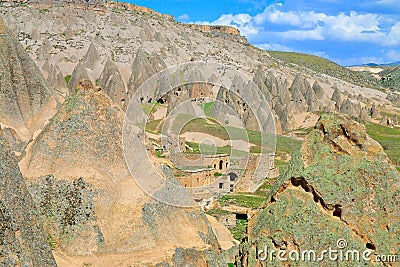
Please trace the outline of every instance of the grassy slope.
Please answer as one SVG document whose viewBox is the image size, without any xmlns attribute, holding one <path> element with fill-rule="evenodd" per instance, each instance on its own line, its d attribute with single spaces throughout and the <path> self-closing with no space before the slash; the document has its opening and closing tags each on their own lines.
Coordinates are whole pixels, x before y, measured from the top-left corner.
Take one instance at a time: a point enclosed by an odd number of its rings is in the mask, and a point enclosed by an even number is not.
<svg viewBox="0 0 400 267">
<path fill-rule="evenodd" d="M 308 68 L 316 72 L 326 74 L 343 80 L 352 83 L 356 85 L 374 88 L 380 89 L 378 82 L 368 74 L 360 73 L 352 71 L 333 62 L 323 58 L 316 56 L 312 55 L 289 52 L 268 51 L 269 54 L 275 58 L 304 67 Z"/>
<path fill-rule="evenodd" d="M 398 66 L 396 67 L 386 67 L 383 71 L 379 73 L 380 76 L 385 78 L 385 79 L 380 81 L 380 82 L 383 86 L 393 88 L 399 90 L 400 90 L 400 67 Z"/>
<path fill-rule="evenodd" d="M 365 122 L 367 132 L 371 137 L 381 144 L 390 159 L 392 160 L 393 164 L 397 166 L 398 170 L 400 169 L 400 128 L 391 128 L 377 124 L 369 122 Z"/>
</svg>

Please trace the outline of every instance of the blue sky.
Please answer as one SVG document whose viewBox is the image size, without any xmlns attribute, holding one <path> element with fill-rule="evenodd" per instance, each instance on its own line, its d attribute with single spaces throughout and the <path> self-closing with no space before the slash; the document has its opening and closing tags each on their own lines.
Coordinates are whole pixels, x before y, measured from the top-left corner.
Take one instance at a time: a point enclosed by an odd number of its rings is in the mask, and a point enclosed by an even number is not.
<svg viewBox="0 0 400 267">
<path fill-rule="evenodd" d="M 400 0 L 277 0 L 183 0 L 131 0 L 130 2 L 152 8 L 159 12 L 171 14 L 179 21 L 190 23 L 229 25 L 239 28 L 252 44 L 267 50 L 293 51 L 318 55 L 329 59 L 343 65 L 353 65 L 369 63 L 386 63 L 400 61 Z"/>
</svg>

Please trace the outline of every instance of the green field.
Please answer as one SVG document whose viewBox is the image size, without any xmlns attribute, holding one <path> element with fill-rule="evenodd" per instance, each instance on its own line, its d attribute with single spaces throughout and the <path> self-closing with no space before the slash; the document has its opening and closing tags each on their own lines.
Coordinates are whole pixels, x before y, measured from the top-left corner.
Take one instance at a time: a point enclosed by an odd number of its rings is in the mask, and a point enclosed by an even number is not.
<svg viewBox="0 0 400 267">
<path fill-rule="evenodd" d="M 223 206 L 234 205 L 247 208 L 256 209 L 262 204 L 264 203 L 265 199 L 265 197 L 254 195 L 249 194 L 247 193 L 243 194 L 239 193 L 234 193 L 236 194 L 229 194 L 224 196 L 219 199 L 220 204 Z"/>
<path fill-rule="evenodd" d="M 380 143 L 384 150 L 392 161 L 395 166 L 399 169 L 400 165 L 400 128 L 391 128 L 377 124 L 369 122 L 365 122 L 367 132 L 373 139 Z"/>
<path fill-rule="evenodd" d="M 276 150 L 275 154 L 276 156 L 281 158 L 285 161 L 289 160 L 291 156 L 294 152 L 299 151 L 302 145 L 302 141 L 288 137 L 284 136 L 277 135 Z M 278 164 L 285 164 L 282 162 L 278 162 Z"/>
</svg>

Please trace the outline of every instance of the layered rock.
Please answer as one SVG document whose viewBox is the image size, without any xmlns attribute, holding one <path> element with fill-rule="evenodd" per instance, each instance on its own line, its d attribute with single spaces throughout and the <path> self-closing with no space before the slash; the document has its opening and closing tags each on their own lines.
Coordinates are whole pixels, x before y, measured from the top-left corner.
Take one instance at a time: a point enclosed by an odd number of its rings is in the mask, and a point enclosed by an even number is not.
<svg viewBox="0 0 400 267">
<path fill-rule="evenodd" d="M 240 31 L 236 28 L 229 26 L 224 26 L 206 25 L 190 24 L 189 26 L 194 29 L 198 30 L 205 33 L 222 33 L 240 36 Z"/>
<path fill-rule="evenodd" d="M 170 15 L 157 12 L 152 9 L 146 7 L 140 6 L 134 4 L 121 2 L 112 1 L 107 1 L 107 6 L 112 8 L 119 9 L 125 9 L 123 10 L 138 12 L 142 12 L 154 15 L 159 16 L 171 21 L 175 21 L 174 17 Z"/>
<path fill-rule="evenodd" d="M 347 266 L 359 266 L 360 262 L 367 265 L 372 262 L 362 260 L 362 252 L 369 251 L 371 260 L 375 261 L 375 255 L 383 255 L 398 254 L 400 245 L 398 238 L 400 222 L 399 198 L 400 179 L 399 174 L 395 169 L 379 144 L 367 135 L 364 126 L 352 120 L 346 115 L 323 115 L 315 128 L 306 139 L 302 148 L 302 154 L 295 155 L 288 166 L 267 195 L 267 203 L 249 222 L 249 241 L 243 245 L 237 261 L 238 266 L 260 266 L 267 263 L 279 266 L 283 264 L 274 257 L 270 260 L 263 258 L 266 254 L 259 254 L 260 250 L 271 252 L 281 250 L 287 253 L 292 250 L 299 252 L 314 250 L 317 258 L 321 256 L 322 251 L 329 248 L 340 250 L 337 240 L 345 240 L 342 251 L 355 250 L 359 251 L 359 260 L 350 258 L 345 262 Z M 330 264 L 327 257 L 318 263 L 321 266 Z M 290 263 L 296 264 L 285 254 Z M 303 262 L 311 262 L 306 258 Z"/>
<path fill-rule="evenodd" d="M 0 124 L 5 128 L 9 128 L 14 129 L 20 139 L 24 141 L 28 141 L 36 131 L 42 128 L 48 119 L 52 117 L 56 111 L 58 98 L 53 90 L 46 81 L 38 68 L 9 29 L 5 27 L 0 19 L 0 68 L 2 72 L 0 79 Z"/>
</svg>

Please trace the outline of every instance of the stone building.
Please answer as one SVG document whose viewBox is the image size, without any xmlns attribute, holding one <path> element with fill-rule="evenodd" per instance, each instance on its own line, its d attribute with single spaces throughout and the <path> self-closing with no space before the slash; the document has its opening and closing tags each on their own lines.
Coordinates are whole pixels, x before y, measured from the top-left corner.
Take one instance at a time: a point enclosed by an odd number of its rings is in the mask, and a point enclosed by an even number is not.
<svg viewBox="0 0 400 267">
<path fill-rule="evenodd" d="M 178 180 L 185 188 L 190 187 L 201 187 L 206 186 L 214 182 L 215 180 L 213 169 L 209 168 L 200 168 L 196 169 L 187 169 L 183 171 L 187 174 L 186 175 L 180 176 L 177 177 Z"/>
</svg>

